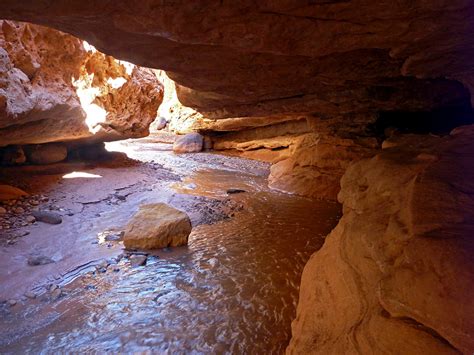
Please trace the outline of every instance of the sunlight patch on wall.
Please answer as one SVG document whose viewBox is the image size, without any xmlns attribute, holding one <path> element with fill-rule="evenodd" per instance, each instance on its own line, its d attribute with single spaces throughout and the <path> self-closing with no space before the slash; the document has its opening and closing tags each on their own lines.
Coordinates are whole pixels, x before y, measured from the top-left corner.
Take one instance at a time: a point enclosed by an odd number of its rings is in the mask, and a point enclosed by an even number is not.
<svg viewBox="0 0 474 355">
<path fill-rule="evenodd" d="M 72 83 L 75 88 L 82 107 L 86 115 L 85 123 L 92 134 L 96 134 L 101 128 L 100 124 L 106 121 L 107 113 L 105 109 L 94 103 L 96 97 L 100 96 L 100 88 L 91 86 L 94 78 L 94 73 L 91 74 L 83 74 L 79 79 L 75 80 L 72 77 Z"/>
</svg>

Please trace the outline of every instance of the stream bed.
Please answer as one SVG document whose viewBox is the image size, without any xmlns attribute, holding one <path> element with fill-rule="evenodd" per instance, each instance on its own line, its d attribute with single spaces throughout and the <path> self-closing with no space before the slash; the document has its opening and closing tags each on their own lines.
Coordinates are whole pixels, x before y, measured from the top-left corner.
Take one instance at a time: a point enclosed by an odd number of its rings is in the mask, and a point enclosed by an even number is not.
<svg viewBox="0 0 474 355">
<path fill-rule="evenodd" d="M 302 270 L 309 257 L 322 246 L 325 237 L 337 222 L 341 208 L 335 203 L 309 199 L 270 190 L 266 183 L 267 169 L 246 164 L 245 159 L 233 158 L 234 166 L 228 165 L 226 157 L 203 153 L 191 158 L 182 155 L 179 159 L 164 149 L 150 149 L 151 143 L 130 143 L 128 156 L 145 164 L 150 164 L 150 155 L 165 168 L 171 169 L 182 179 L 168 182 L 166 188 L 173 192 L 166 202 L 177 200 L 184 207 L 187 196 L 201 197 L 215 200 L 230 199 L 239 207 L 231 217 L 211 223 L 195 224 L 187 247 L 171 248 L 149 254 L 146 266 L 132 267 L 125 257 L 118 262 L 116 270 L 109 269 L 102 273 L 86 267 L 81 275 L 61 284 L 63 292 L 57 299 L 38 297 L 13 307 L 4 306 L 0 312 L 0 353 L 114 352 L 141 352 L 183 354 L 243 354 L 283 354 L 291 336 L 291 321 L 295 318 L 299 286 Z M 232 188 L 246 191 L 229 195 L 225 191 Z M 186 159 L 193 161 L 186 166 Z"/>
</svg>

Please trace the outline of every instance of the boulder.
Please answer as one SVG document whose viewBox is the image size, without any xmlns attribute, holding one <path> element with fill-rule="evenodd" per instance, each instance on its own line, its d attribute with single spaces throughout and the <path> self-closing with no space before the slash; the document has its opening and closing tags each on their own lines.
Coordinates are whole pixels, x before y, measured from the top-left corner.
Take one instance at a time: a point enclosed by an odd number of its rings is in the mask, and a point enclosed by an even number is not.
<svg viewBox="0 0 474 355">
<path fill-rule="evenodd" d="M 43 223 L 52 224 L 61 224 L 62 222 L 62 217 L 57 213 L 49 211 L 33 211 L 31 212 L 36 221 L 45 222 Z"/>
<path fill-rule="evenodd" d="M 58 143 L 52 143 L 48 144 L 44 144 L 25 146 L 24 149 L 29 163 L 36 164 L 40 165 L 49 164 L 60 162 L 66 159 L 68 154 L 67 148 L 64 144 Z"/>
<path fill-rule="evenodd" d="M 190 220 L 187 214 L 163 203 L 149 204 L 140 206 L 139 210 L 133 217 L 126 227 L 124 237 L 124 244 L 127 249 L 158 249 L 173 246 L 171 247 L 186 245 L 188 241 L 188 237 L 192 229 Z"/>
<path fill-rule="evenodd" d="M 198 133 L 190 133 L 179 137 L 175 140 L 173 147 L 173 151 L 176 153 L 187 153 L 198 152 L 202 151 L 203 147 L 203 136 Z"/>
</svg>

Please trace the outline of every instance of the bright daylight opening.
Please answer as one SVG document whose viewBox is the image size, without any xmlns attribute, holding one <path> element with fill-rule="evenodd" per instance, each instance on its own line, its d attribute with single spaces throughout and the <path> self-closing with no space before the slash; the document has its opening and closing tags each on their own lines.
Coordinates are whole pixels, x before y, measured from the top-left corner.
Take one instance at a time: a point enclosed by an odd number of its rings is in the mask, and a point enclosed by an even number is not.
<svg viewBox="0 0 474 355">
<path fill-rule="evenodd" d="M 76 171 L 63 175 L 63 179 L 85 178 L 103 178 L 101 177 L 103 176 L 94 174 L 83 172 L 77 172 Z"/>
</svg>

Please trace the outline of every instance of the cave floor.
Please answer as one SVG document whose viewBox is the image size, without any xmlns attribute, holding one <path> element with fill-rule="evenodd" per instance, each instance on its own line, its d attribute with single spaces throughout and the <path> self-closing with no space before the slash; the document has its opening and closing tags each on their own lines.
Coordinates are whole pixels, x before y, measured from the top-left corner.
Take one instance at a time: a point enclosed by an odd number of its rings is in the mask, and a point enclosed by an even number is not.
<svg viewBox="0 0 474 355">
<path fill-rule="evenodd" d="M 341 210 L 337 204 L 289 195 L 270 190 L 265 182 L 270 168 L 266 163 L 209 153 L 173 155 L 170 145 L 157 142 L 150 138 L 110 143 L 111 158 L 101 162 L 79 162 L 1 169 L 2 180 L 43 198 L 39 209 L 49 208 L 62 215 L 62 223 L 55 225 L 38 222 L 10 231 L 0 231 L 0 301 L 0 346 L 4 352 L 107 351 L 210 352 L 281 353 L 289 341 L 291 321 L 295 316 L 301 272 L 310 255 L 321 247 L 325 235 L 335 226 Z M 194 227 L 187 247 L 172 248 L 150 253 L 146 266 L 132 267 L 120 241 L 103 237 L 117 235 L 142 203 L 165 202 L 188 213 Z M 32 255 L 48 257 L 54 262 L 30 267 L 27 261 Z M 227 189 L 242 189 L 244 193 L 228 194 Z"/>
</svg>

